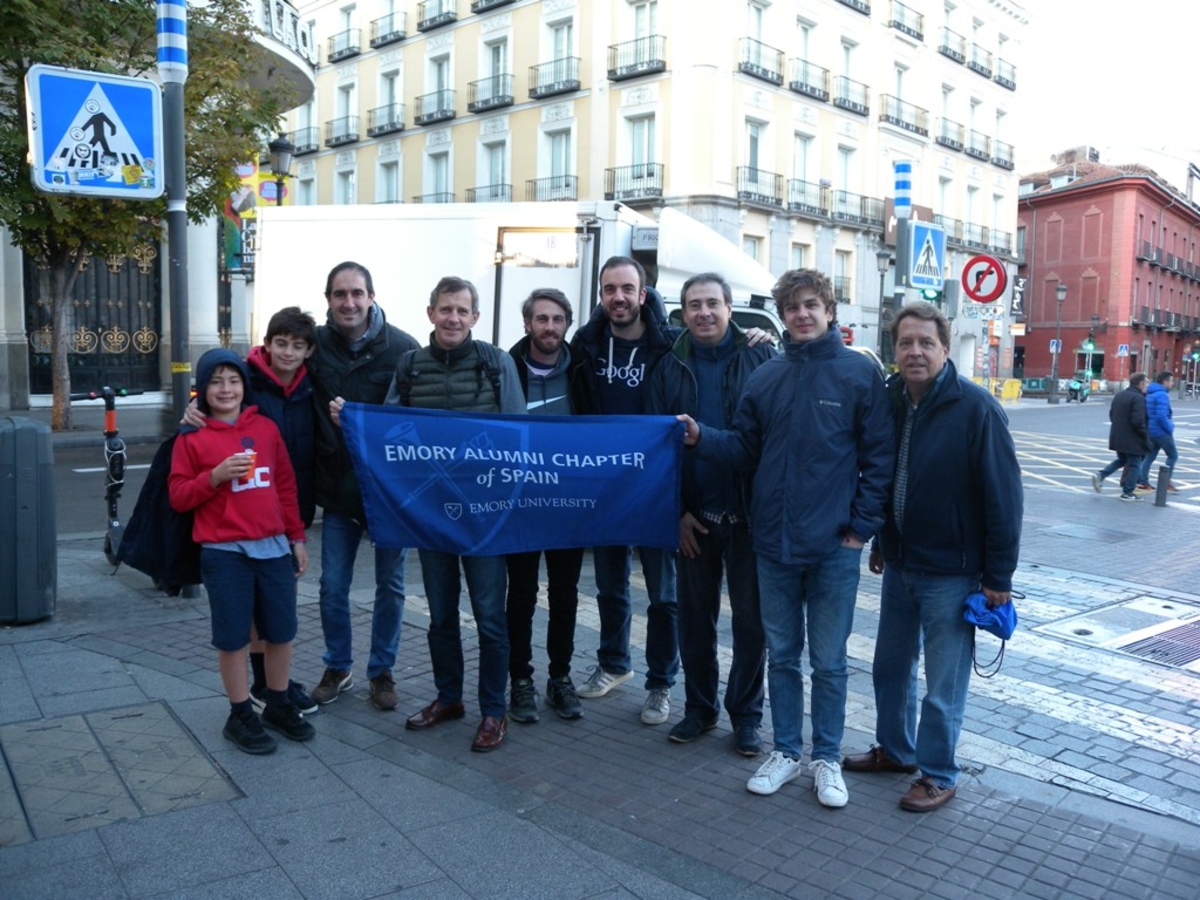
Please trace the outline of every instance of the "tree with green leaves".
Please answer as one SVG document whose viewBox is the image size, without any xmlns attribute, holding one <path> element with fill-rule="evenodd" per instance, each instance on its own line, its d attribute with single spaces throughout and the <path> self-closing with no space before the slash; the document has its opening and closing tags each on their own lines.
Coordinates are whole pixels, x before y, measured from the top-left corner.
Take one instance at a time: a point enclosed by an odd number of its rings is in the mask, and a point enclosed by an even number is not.
<svg viewBox="0 0 1200 900">
<path fill-rule="evenodd" d="M 24 79 L 31 64 L 40 63 L 103 73 L 156 78 L 156 5 L 154 0 L 5 0 L 0 5 L 0 203 L 0 223 L 8 229 L 13 243 L 50 270 L 52 315 L 53 429 L 70 429 L 67 306 L 75 280 L 92 256 L 126 255 L 138 244 L 162 237 L 167 201 L 103 199 L 40 193 L 31 186 Z M 189 219 L 197 223 L 217 215 L 239 181 L 235 166 L 256 157 L 284 111 L 296 104 L 286 82 L 270 78 L 270 56 L 253 39 L 257 29 L 243 0 L 211 0 L 189 8 L 189 74 L 185 89 L 185 137 Z"/>
</svg>

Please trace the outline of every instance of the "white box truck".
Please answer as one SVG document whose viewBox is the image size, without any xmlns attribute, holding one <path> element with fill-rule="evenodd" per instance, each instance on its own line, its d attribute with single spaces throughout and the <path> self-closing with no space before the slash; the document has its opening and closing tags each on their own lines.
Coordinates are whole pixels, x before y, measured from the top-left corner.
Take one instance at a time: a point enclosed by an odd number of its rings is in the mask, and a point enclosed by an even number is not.
<svg viewBox="0 0 1200 900">
<path fill-rule="evenodd" d="M 663 208 L 658 222 L 617 202 L 554 202 L 495 204 L 393 204 L 259 208 L 251 338 L 259 339 L 271 314 L 286 305 L 297 305 L 312 312 L 320 324 L 325 318 L 324 287 L 328 270 L 345 259 L 359 262 L 372 272 L 377 301 L 391 322 L 425 343 L 431 330 L 426 311 L 431 290 L 442 276 L 453 275 L 472 281 L 480 293 L 481 316 L 473 334 L 506 350 L 524 335 L 520 306 L 534 287 L 556 287 L 575 303 L 577 326 L 585 321 L 598 301 L 600 266 L 613 254 L 638 258 L 669 306 L 678 304 L 680 288 L 688 277 L 702 271 L 718 271 L 732 284 L 736 305 L 749 306 L 754 296 L 767 298 L 775 277 L 724 237 L 677 210 Z"/>
</svg>

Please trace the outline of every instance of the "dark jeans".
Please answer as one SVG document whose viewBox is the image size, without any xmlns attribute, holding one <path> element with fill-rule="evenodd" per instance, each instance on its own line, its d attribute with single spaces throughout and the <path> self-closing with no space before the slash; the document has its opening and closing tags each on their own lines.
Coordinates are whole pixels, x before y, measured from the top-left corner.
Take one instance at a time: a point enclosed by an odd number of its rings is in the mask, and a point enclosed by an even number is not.
<svg viewBox="0 0 1200 900">
<path fill-rule="evenodd" d="M 678 594 L 678 624 L 681 661 L 685 676 L 685 713 L 710 722 L 718 717 L 719 670 L 717 625 L 720 609 L 723 569 L 731 606 L 732 658 L 723 704 L 734 726 L 761 723 L 764 696 L 765 640 L 760 612 L 756 561 L 747 524 L 705 524 L 709 534 L 695 534 L 701 551 L 696 558 L 677 556 Z"/>
<path fill-rule="evenodd" d="M 645 580 L 649 603 L 646 620 L 646 641 L 645 656 L 647 667 L 645 690 L 669 688 L 674 684 L 679 665 L 676 619 L 677 610 L 674 553 L 656 548 L 638 547 L 638 551 Z M 606 546 L 592 549 L 601 631 L 597 657 L 599 665 L 608 673 L 621 674 L 631 671 L 630 640 L 632 620 L 632 608 L 629 585 L 631 548 Z"/>
<path fill-rule="evenodd" d="M 545 551 L 548 591 L 549 616 L 547 630 L 548 673 L 552 679 L 570 675 L 578 601 L 578 586 L 584 550 L 580 548 Z M 535 673 L 532 664 L 532 627 L 539 588 L 539 563 L 542 551 L 507 555 L 508 588 L 507 601 L 507 624 L 510 648 L 509 672 L 511 679 L 530 678 Z"/>
<path fill-rule="evenodd" d="M 504 556 L 461 556 L 421 548 L 419 552 L 430 619 L 428 642 L 438 698 L 446 706 L 463 700 L 464 664 L 459 612 L 461 589 L 460 565 L 466 579 L 470 602 L 477 629 L 479 648 L 478 692 L 481 716 L 502 717 L 506 711 L 505 689 L 509 647 L 504 615 L 506 580 Z"/>
<path fill-rule="evenodd" d="M 1141 468 L 1143 455 L 1139 455 L 1117 452 L 1117 458 L 1099 472 L 1101 479 L 1106 478 L 1122 467 L 1121 486 L 1122 492 L 1128 494 L 1133 493 L 1141 476 Z"/>
</svg>

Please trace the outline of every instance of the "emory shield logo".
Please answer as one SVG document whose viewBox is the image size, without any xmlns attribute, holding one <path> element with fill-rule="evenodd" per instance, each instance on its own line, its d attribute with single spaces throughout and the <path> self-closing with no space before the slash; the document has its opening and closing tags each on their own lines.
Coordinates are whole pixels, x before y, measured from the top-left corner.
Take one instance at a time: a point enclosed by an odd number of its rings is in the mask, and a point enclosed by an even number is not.
<svg viewBox="0 0 1200 900">
<path fill-rule="evenodd" d="M 444 503 L 444 510 L 446 514 L 451 520 L 456 521 L 461 517 L 463 511 L 463 507 L 461 503 Z"/>
</svg>

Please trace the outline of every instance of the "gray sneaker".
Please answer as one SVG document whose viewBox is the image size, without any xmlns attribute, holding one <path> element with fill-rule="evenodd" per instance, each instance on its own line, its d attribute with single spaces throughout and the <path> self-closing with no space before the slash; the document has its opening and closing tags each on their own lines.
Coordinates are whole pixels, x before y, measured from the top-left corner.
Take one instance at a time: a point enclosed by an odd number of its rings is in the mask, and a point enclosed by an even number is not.
<svg viewBox="0 0 1200 900">
<path fill-rule="evenodd" d="M 1103 479 L 1098 473 L 1093 473 L 1091 476 L 1091 483 L 1095 492 L 1100 493 Z"/>
<path fill-rule="evenodd" d="M 551 678 L 547 683 L 545 699 L 546 705 L 555 710 L 560 717 L 569 720 L 580 719 L 583 715 L 583 710 L 576 689 L 569 676 L 562 676 L 557 678 Z"/>
<path fill-rule="evenodd" d="M 321 681 L 312 692 L 311 697 L 317 703 L 323 705 L 335 701 L 342 691 L 348 690 L 353 685 L 352 673 L 348 671 L 326 668 Z"/>
<path fill-rule="evenodd" d="M 538 693 L 531 678 L 520 678 L 512 680 L 508 717 L 514 721 L 521 723 L 535 723 L 539 721 L 538 700 Z"/>
<path fill-rule="evenodd" d="M 669 719 L 670 709 L 670 701 L 669 690 L 664 688 L 648 690 L 641 714 L 641 721 L 648 725 L 657 725 L 665 723 Z"/>
<path fill-rule="evenodd" d="M 632 671 L 617 674 L 608 672 L 598 665 L 590 670 L 590 674 L 577 690 L 578 697 L 589 699 L 594 699 L 604 696 L 615 687 L 631 679 L 633 675 Z"/>
</svg>

